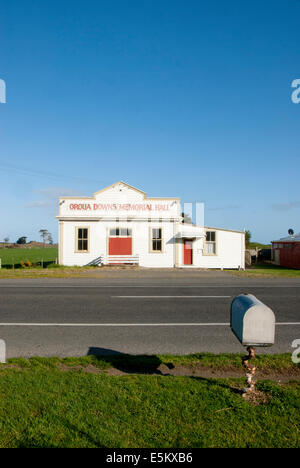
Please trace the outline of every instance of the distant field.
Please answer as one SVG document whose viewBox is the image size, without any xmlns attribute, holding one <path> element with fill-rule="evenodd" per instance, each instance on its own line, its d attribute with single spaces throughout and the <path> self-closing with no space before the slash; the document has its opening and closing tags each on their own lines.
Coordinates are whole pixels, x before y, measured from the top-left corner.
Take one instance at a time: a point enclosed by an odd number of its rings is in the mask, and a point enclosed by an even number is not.
<svg viewBox="0 0 300 468">
<path fill-rule="evenodd" d="M 257 249 L 255 248 L 262 249 L 272 249 L 272 245 L 270 244 L 263 244 L 255 242 L 251 242 L 247 248 L 252 249 Z"/>
<path fill-rule="evenodd" d="M 23 248 L 5 249 L 0 249 L 0 257 L 2 264 L 2 268 L 11 268 L 14 264 L 16 268 L 20 267 L 20 261 L 26 262 L 28 259 L 32 264 L 49 263 L 54 262 L 58 256 L 58 247 L 46 247 L 44 248 L 39 248 L 27 249 Z"/>
</svg>

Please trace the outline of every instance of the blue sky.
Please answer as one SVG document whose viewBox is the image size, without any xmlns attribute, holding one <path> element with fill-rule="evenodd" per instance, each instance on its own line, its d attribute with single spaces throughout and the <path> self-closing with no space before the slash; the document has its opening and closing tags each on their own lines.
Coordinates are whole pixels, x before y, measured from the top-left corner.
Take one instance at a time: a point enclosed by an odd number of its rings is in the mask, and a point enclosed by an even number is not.
<svg viewBox="0 0 300 468">
<path fill-rule="evenodd" d="M 0 173 L 1 209 L 0 240 L 7 236 L 13 241 L 24 234 L 31 240 L 38 240 L 40 228 L 47 228 L 57 240 L 57 196 L 81 194 L 87 196 L 121 179 L 147 192 L 149 196 L 181 197 L 183 202 L 206 202 L 206 225 L 236 229 L 251 229 L 254 240 L 266 242 L 286 235 L 289 228 L 300 231 L 299 154 L 300 106 L 292 103 L 292 81 L 300 77 L 300 1 L 233 1 L 123 0 L 42 0 L 2 0 L 0 4 L 0 79 L 6 80 L 7 104 L 0 104 Z"/>
</svg>

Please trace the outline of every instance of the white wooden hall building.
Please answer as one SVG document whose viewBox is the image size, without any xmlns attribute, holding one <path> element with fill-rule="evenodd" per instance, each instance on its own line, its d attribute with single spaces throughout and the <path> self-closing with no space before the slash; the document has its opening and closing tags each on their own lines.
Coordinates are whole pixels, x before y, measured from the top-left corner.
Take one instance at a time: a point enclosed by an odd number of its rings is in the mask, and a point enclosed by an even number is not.
<svg viewBox="0 0 300 468">
<path fill-rule="evenodd" d="M 245 233 L 241 231 L 226 230 L 182 223 L 180 198 L 147 198 L 144 192 L 123 182 L 119 182 L 96 193 L 91 198 L 61 197 L 59 203 L 59 264 L 69 266 L 84 266 L 90 264 L 109 264 L 136 263 L 143 267 L 159 268 L 188 267 L 223 269 L 228 268 L 236 269 L 245 267 Z"/>
</svg>

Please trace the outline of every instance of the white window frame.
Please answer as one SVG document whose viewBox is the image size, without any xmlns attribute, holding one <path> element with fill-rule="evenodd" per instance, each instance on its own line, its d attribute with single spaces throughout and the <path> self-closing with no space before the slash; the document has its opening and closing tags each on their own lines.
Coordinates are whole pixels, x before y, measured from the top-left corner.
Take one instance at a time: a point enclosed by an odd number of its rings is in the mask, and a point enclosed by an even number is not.
<svg viewBox="0 0 300 468">
<path fill-rule="evenodd" d="M 75 240 L 75 253 L 89 253 L 90 251 L 90 227 L 88 226 L 79 226 L 74 229 L 76 229 Z M 79 230 L 87 230 L 87 245 L 88 249 L 86 250 L 79 250 Z M 86 240 L 83 238 L 81 238 L 81 240 Z"/>
<path fill-rule="evenodd" d="M 217 256 L 218 254 L 218 238 L 217 231 L 211 230 L 207 230 L 206 232 L 206 236 L 204 242 L 203 256 Z M 214 233 L 215 235 L 215 241 L 207 241 L 207 234 L 209 233 Z M 214 245 L 214 252 L 212 253 L 208 253 L 206 249 L 208 245 Z"/>
<path fill-rule="evenodd" d="M 119 227 L 113 228 L 109 228 L 109 238 L 131 238 L 133 237 L 132 233 L 132 229 L 130 228 L 122 227 L 124 228 L 117 226 Z M 119 235 L 111 235 L 111 231 L 115 230 L 114 231 L 120 230 L 119 231 Z M 131 234 L 127 235 L 122 235 L 121 232 L 123 230 L 126 230 Z"/>
<path fill-rule="evenodd" d="M 150 241 L 149 245 L 149 249 L 150 253 L 156 254 L 160 254 L 164 253 L 164 238 L 163 229 L 160 225 L 160 227 L 151 227 L 150 230 L 149 241 Z M 153 241 L 161 241 L 161 250 L 153 250 Z M 159 238 L 154 238 L 153 235 L 153 231 L 155 230 L 160 230 L 161 232 L 161 237 Z"/>
</svg>

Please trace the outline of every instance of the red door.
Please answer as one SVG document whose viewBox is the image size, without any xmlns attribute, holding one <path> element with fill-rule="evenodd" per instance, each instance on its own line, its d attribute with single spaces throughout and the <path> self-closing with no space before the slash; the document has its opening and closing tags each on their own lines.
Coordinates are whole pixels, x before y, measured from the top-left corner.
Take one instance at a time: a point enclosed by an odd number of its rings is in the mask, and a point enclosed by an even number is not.
<svg viewBox="0 0 300 468">
<path fill-rule="evenodd" d="M 192 265 L 193 263 L 193 241 L 187 240 L 185 240 L 184 243 L 184 265 Z"/>
<path fill-rule="evenodd" d="M 132 254 L 132 238 L 130 237 L 123 238 L 121 237 L 114 237 L 109 239 L 109 255 L 114 256 L 131 256 Z"/>
</svg>

